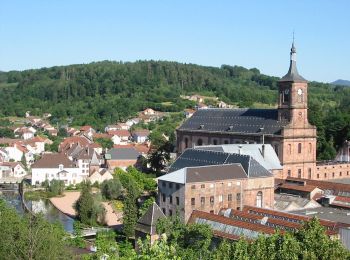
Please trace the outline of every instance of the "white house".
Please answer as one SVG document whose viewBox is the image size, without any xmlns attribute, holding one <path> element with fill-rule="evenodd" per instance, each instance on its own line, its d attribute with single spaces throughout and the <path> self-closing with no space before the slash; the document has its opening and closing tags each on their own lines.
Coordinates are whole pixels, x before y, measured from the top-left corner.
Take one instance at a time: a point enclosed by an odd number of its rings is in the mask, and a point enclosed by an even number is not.
<svg viewBox="0 0 350 260">
<path fill-rule="evenodd" d="M 95 171 L 90 175 L 88 179 L 89 179 L 91 183 L 96 183 L 94 182 L 102 183 L 103 181 L 113 179 L 113 176 L 110 170 L 103 168 L 100 169 Z"/>
<path fill-rule="evenodd" d="M 135 130 L 132 134 L 133 140 L 137 143 L 143 143 L 147 141 L 148 139 L 148 137 L 150 133 L 150 131 L 146 129 L 141 129 L 143 130 Z"/>
<path fill-rule="evenodd" d="M 108 131 L 108 134 L 112 136 L 111 140 L 112 140 L 115 145 L 123 144 L 127 144 L 131 136 L 129 131 L 127 130 L 116 130 L 112 131 Z"/>
<path fill-rule="evenodd" d="M 134 118 L 127 120 L 125 124 L 129 127 L 129 128 L 135 124 L 138 124 L 140 121 L 141 120 L 137 118 Z M 128 130 L 127 128 L 126 130 Z"/>
<path fill-rule="evenodd" d="M 15 143 L 10 146 L 6 147 L 5 149 L 8 154 L 9 159 L 11 160 L 11 159 L 17 162 L 21 161 L 22 159 L 23 154 L 24 154 L 26 161 L 27 165 L 29 165 L 33 163 L 34 161 L 34 154 L 27 149 L 23 144 L 17 143 Z"/>
<path fill-rule="evenodd" d="M 54 153 L 50 154 L 44 154 L 41 159 L 35 162 L 32 166 L 32 185 L 39 185 L 46 180 L 50 181 L 54 179 L 64 181 L 65 185 L 75 184 L 79 183 L 85 179 L 82 175 L 80 169 L 76 167 L 74 163 L 68 159 L 66 155 L 62 153 Z"/>
<path fill-rule="evenodd" d="M 9 177 L 20 178 L 26 175 L 27 173 L 24 167 L 21 163 L 17 162 L 2 162 L 4 163 L 0 163 L 0 178 L 7 178 Z"/>
</svg>

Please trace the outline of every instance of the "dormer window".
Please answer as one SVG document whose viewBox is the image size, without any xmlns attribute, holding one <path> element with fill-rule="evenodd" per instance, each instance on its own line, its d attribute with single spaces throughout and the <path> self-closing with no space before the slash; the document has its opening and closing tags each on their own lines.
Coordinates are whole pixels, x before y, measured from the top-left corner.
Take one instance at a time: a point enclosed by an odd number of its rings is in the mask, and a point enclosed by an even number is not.
<svg viewBox="0 0 350 260">
<path fill-rule="evenodd" d="M 59 170 L 62 171 L 63 171 L 63 167 L 64 168 L 63 164 L 59 164 Z"/>
<path fill-rule="evenodd" d="M 204 125 L 202 123 L 199 127 L 199 129 L 204 129 Z"/>
</svg>

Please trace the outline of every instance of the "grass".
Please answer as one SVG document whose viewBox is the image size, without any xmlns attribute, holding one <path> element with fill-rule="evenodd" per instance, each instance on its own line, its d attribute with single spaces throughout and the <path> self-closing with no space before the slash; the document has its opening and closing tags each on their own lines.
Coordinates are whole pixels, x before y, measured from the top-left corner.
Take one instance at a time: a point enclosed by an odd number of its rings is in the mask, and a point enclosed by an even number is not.
<svg viewBox="0 0 350 260">
<path fill-rule="evenodd" d="M 38 190 L 36 191 L 26 191 L 24 195 L 25 199 L 25 200 L 29 200 L 36 201 L 42 199 L 50 199 L 48 198 L 54 197 L 54 194 L 42 190 Z"/>
<path fill-rule="evenodd" d="M 15 87 L 19 84 L 17 83 L 0 83 L 0 89 L 6 88 Z"/>
</svg>

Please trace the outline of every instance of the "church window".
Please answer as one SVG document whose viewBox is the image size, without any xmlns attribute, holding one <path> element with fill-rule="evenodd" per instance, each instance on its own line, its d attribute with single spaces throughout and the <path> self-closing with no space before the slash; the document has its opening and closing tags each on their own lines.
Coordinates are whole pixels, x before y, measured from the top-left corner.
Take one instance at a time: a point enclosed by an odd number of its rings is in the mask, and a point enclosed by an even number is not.
<svg viewBox="0 0 350 260">
<path fill-rule="evenodd" d="M 302 144 L 300 143 L 298 143 L 298 153 L 301 153 L 302 151 Z"/>
<path fill-rule="evenodd" d="M 291 144 L 288 144 L 288 154 L 291 154 Z"/>
<path fill-rule="evenodd" d="M 308 168 L 308 178 L 311 179 L 312 177 L 312 173 L 311 168 Z"/>
<path fill-rule="evenodd" d="M 298 169 L 298 178 L 301 178 L 302 177 L 302 173 L 301 169 Z"/>
<path fill-rule="evenodd" d="M 312 145 L 313 144 L 309 143 L 309 153 L 312 153 Z"/>
<path fill-rule="evenodd" d="M 287 172 L 287 176 L 290 177 L 291 177 L 291 170 L 288 170 Z"/>
<path fill-rule="evenodd" d="M 257 194 L 256 199 L 256 206 L 261 208 L 262 207 L 263 195 L 263 194 L 260 190 Z"/>
<path fill-rule="evenodd" d="M 185 141 L 185 148 L 188 148 L 188 138 L 186 136 Z"/>
<path fill-rule="evenodd" d="M 197 144 L 199 145 L 197 146 L 202 146 L 203 144 L 203 140 L 202 139 L 198 139 Z"/>
</svg>

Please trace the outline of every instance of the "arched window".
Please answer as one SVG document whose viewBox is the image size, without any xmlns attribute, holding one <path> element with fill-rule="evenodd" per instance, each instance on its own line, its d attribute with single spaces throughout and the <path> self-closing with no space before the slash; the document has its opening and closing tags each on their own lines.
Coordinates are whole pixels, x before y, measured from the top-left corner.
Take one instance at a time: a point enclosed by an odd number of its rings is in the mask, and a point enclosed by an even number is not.
<svg viewBox="0 0 350 260">
<path fill-rule="evenodd" d="M 312 145 L 313 144 L 309 143 L 309 153 L 312 153 Z"/>
<path fill-rule="evenodd" d="M 288 154 L 291 154 L 291 144 L 288 144 Z"/>
<path fill-rule="evenodd" d="M 300 143 L 298 143 L 298 153 L 301 153 L 302 149 L 302 144 Z"/>
<path fill-rule="evenodd" d="M 185 141 L 185 148 L 188 148 L 188 138 L 186 136 Z"/>
<path fill-rule="evenodd" d="M 257 194 L 256 199 L 256 206 L 261 208 L 262 207 L 263 195 L 263 194 L 260 190 Z"/>
<path fill-rule="evenodd" d="M 202 139 L 198 139 L 197 144 L 198 146 L 202 146 L 203 144 L 203 140 Z"/>
</svg>

